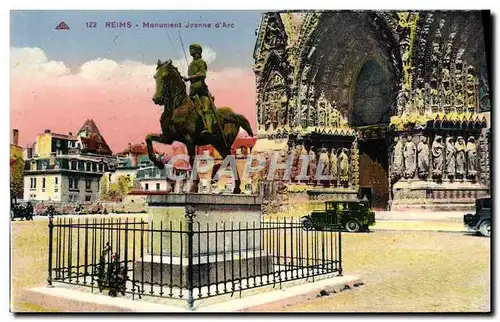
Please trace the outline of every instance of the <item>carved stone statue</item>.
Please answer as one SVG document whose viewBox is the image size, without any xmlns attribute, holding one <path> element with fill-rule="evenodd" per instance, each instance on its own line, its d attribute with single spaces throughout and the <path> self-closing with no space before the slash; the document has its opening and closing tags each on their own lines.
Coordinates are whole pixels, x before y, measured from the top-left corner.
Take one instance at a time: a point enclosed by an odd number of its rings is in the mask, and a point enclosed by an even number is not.
<svg viewBox="0 0 500 322">
<path fill-rule="evenodd" d="M 291 181 L 294 181 L 296 176 L 298 176 L 300 172 L 299 163 L 299 158 L 301 154 L 303 148 L 301 144 L 302 143 L 297 143 L 292 149 L 291 154 L 292 152 L 292 164 L 291 177 L 290 175 Z"/>
<path fill-rule="evenodd" d="M 443 174 L 443 170 L 444 156 L 443 150 L 444 148 L 442 138 L 441 136 L 437 135 L 434 139 L 431 149 L 432 157 L 432 172 L 433 176 L 437 178 L 441 178 Z"/>
<path fill-rule="evenodd" d="M 330 163 L 330 167 L 329 167 L 333 182 L 336 182 L 338 179 L 338 160 L 337 155 L 334 148 L 332 148 L 330 155 L 329 161 Z"/>
<path fill-rule="evenodd" d="M 466 157 L 465 153 L 466 145 L 465 141 L 462 136 L 459 136 L 455 144 L 456 156 L 456 174 L 457 178 L 464 178 L 466 171 Z"/>
<path fill-rule="evenodd" d="M 467 171 L 469 178 L 474 179 L 476 175 L 477 171 L 477 152 L 476 147 L 475 138 L 471 136 L 468 140 L 466 147 L 467 161 Z"/>
<path fill-rule="evenodd" d="M 308 167 L 307 159 L 304 157 L 308 157 L 308 153 L 305 147 L 302 147 L 301 151 L 300 152 L 299 159 L 297 165 L 297 175 L 298 177 L 301 173 L 304 162 L 306 162 Z M 303 174 L 303 175 L 307 175 L 307 172 L 308 168 L 306 168 L 304 173 Z M 300 184 L 300 181 L 299 182 Z"/>
<path fill-rule="evenodd" d="M 417 88 L 417 94 L 415 98 L 415 104 L 418 112 L 419 111 L 423 111 L 424 109 L 425 102 L 424 95 L 424 90 L 423 88 L 419 88 L 418 90 Z"/>
<path fill-rule="evenodd" d="M 316 169 L 317 164 L 316 155 L 315 151 L 313 146 L 311 146 L 309 153 L 309 158 L 308 173 L 309 181 L 310 183 L 315 181 Z"/>
<path fill-rule="evenodd" d="M 393 157 L 393 169 L 392 174 L 394 176 L 392 177 L 396 179 L 401 177 L 403 173 L 404 164 L 403 163 L 403 143 L 400 137 L 396 137 L 395 142 L 393 154 L 392 159 Z"/>
<path fill-rule="evenodd" d="M 476 79 L 474 75 L 474 69 L 473 65 L 468 67 L 467 76 L 467 104 L 468 108 L 475 108 L 476 106 Z"/>
<path fill-rule="evenodd" d="M 328 107 L 327 103 L 328 103 L 325 97 L 323 92 L 321 92 L 320 96 L 317 102 L 317 120 L 316 122 L 318 127 L 323 127 L 327 125 L 327 115 Z"/>
<path fill-rule="evenodd" d="M 330 174 L 330 170 L 329 157 L 326 148 L 322 148 L 318 159 L 318 164 L 321 164 L 323 168 L 322 169 L 322 174 L 323 176 L 327 176 Z"/>
<path fill-rule="evenodd" d="M 442 76 L 443 96 L 443 104 L 447 106 L 453 105 L 452 104 L 452 98 L 453 100 L 452 92 L 453 92 L 451 87 L 449 70 L 445 68 L 443 68 L 442 72 Z"/>
<path fill-rule="evenodd" d="M 418 173 L 419 177 L 423 180 L 426 180 L 429 172 L 429 147 L 427 141 L 427 137 L 423 136 L 417 146 L 417 154 Z"/>
<path fill-rule="evenodd" d="M 339 176 L 340 182 L 344 184 L 349 182 L 349 158 L 345 151 L 348 149 L 342 148 L 341 152 L 339 156 Z"/>
<path fill-rule="evenodd" d="M 405 90 L 401 90 L 398 92 L 397 99 L 397 106 L 398 114 L 402 114 L 405 109 L 407 101 L 408 101 L 408 96 Z"/>
<path fill-rule="evenodd" d="M 456 149 L 453 141 L 453 137 L 447 137 L 446 140 L 446 173 L 448 177 L 450 179 L 454 177 L 456 168 L 456 158 L 455 160 L 456 153 Z"/>
<path fill-rule="evenodd" d="M 308 92 L 309 107 L 308 112 L 307 125 L 308 127 L 312 127 L 317 126 L 316 109 L 314 108 L 315 92 L 315 86 L 314 82 L 309 83 Z"/>
<path fill-rule="evenodd" d="M 407 141 L 404 146 L 403 154 L 404 156 L 405 174 L 405 178 L 410 179 L 414 177 L 416 170 L 416 147 L 412 140 L 412 136 L 408 135 L 410 136 L 407 136 Z"/>
</svg>

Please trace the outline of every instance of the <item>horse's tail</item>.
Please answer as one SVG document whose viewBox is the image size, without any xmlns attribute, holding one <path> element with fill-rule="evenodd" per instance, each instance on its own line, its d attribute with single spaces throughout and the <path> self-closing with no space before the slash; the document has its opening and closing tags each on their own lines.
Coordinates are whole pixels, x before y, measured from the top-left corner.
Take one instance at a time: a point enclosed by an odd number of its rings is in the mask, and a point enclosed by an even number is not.
<svg viewBox="0 0 500 322">
<path fill-rule="evenodd" d="M 241 127 L 247 132 L 249 136 L 253 137 L 254 135 L 251 127 L 247 119 L 243 116 L 239 114 L 236 114 L 237 119 L 240 126 Z"/>
</svg>

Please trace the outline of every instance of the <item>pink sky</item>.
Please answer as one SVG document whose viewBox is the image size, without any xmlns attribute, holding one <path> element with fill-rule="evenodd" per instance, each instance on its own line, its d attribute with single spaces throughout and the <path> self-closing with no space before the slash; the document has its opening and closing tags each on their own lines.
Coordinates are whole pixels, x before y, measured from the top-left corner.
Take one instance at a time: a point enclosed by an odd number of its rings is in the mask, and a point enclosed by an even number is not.
<svg viewBox="0 0 500 322">
<path fill-rule="evenodd" d="M 24 147 L 34 142 L 38 134 L 49 128 L 52 132 L 66 134 L 70 131 L 76 133 L 88 118 L 93 119 L 107 142 L 114 153 L 121 151 L 130 143 L 143 143 L 146 134 L 160 132 L 159 120 L 162 110 L 160 106 L 154 104 L 151 99 L 154 91 L 154 66 L 148 66 L 135 62 L 94 61 L 85 63 L 78 72 L 69 71 L 62 62 L 47 61 L 39 52 L 24 52 L 18 55 L 23 58 L 22 63 L 16 62 L 16 54 L 11 54 L 11 128 L 20 129 L 20 145 Z M 254 76 L 251 70 L 225 69 L 218 71 L 213 71 L 206 82 L 215 97 L 218 106 L 231 106 L 235 112 L 245 115 L 254 129 L 255 126 L 255 87 Z M 32 58 L 33 62 L 24 62 Z"/>
</svg>

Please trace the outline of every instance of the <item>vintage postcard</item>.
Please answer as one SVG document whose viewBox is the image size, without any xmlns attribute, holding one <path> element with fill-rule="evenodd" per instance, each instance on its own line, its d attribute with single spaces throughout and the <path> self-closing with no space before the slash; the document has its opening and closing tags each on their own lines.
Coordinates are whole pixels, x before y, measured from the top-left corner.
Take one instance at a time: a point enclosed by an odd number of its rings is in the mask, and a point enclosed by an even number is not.
<svg viewBox="0 0 500 322">
<path fill-rule="evenodd" d="M 11 312 L 261 312 L 448 313 L 466 312 L 491 313 L 491 105 L 489 81 L 492 77 L 492 20 L 490 11 L 300 10 L 260 11 L 163 10 L 121 11 L 11 10 L 10 15 L 10 156 Z"/>
</svg>

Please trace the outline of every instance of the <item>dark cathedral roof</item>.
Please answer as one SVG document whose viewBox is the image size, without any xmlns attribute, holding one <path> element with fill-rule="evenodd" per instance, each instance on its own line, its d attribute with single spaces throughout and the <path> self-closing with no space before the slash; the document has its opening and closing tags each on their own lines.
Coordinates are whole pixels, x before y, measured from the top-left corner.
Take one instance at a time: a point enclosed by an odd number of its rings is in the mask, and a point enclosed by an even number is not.
<svg viewBox="0 0 500 322">
<path fill-rule="evenodd" d="M 87 146 L 81 151 L 85 152 L 107 155 L 112 155 L 112 152 L 109 147 L 104 138 L 100 133 L 95 122 L 91 119 L 87 119 L 84 124 L 78 132 L 78 136 L 81 136 L 81 141 Z"/>
</svg>

